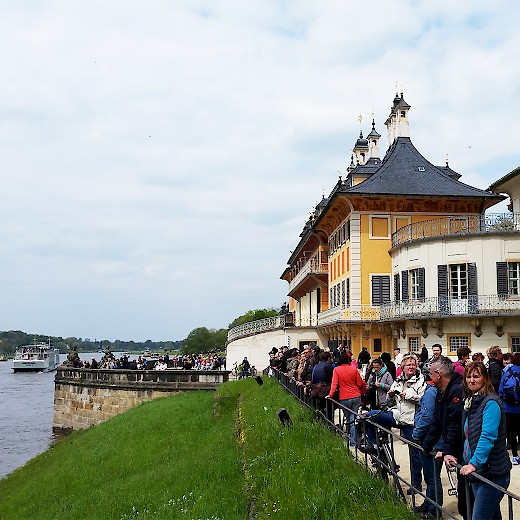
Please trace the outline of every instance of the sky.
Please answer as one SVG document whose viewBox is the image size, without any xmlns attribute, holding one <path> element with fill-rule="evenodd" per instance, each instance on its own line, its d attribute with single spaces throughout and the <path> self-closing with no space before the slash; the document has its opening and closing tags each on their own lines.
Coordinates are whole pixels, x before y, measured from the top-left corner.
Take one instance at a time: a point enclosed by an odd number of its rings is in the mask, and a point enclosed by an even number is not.
<svg viewBox="0 0 520 520">
<path fill-rule="evenodd" d="M 2 196 L 0 207 L 0 329 L 95 340 L 182 340 L 196 327 L 220 329 L 250 309 L 278 308 L 286 301 L 287 283 L 279 279 L 310 213 L 323 195 L 327 196 L 346 169 L 360 129 L 367 135 L 374 116 L 383 154 L 388 146 L 384 123 L 397 90 L 411 106 L 409 117 L 412 142 L 432 164 L 443 165 L 447 158 L 463 182 L 483 189 L 520 165 L 520 69 L 518 65 L 520 1 L 430 1 L 190 0 L 104 1 L 3 0 L 0 19 L 0 172 Z"/>
</svg>

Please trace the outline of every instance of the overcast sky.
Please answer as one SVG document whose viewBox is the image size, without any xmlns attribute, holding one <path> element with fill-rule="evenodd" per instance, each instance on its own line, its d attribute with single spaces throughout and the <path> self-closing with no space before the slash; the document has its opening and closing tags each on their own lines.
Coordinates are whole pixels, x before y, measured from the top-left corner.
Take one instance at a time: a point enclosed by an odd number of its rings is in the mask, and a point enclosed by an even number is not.
<svg viewBox="0 0 520 520">
<path fill-rule="evenodd" d="M 520 68 L 518 64 L 520 1 L 359 1 L 179 0 L 25 1 L 3 0 L 0 11 L 0 163 L 2 194 L 0 209 L 0 329 L 95 339 L 182 340 L 195 327 L 222 328 L 249 309 L 278 307 L 286 300 L 287 284 L 279 279 L 312 207 L 335 186 L 339 169 L 345 172 L 360 126 L 366 136 L 374 112 L 384 154 L 387 146 L 385 122 L 397 87 L 410 105 L 411 141 L 428 160 L 442 166 L 448 153 L 450 166 L 462 175 L 462 181 L 482 189 L 520 165 Z"/>
</svg>

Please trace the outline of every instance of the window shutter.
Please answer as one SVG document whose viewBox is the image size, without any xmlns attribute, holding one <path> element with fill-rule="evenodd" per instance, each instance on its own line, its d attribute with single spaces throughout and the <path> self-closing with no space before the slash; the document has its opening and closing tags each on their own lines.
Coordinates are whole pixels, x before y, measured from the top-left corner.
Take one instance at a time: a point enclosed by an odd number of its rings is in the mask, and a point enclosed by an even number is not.
<svg viewBox="0 0 520 520">
<path fill-rule="evenodd" d="M 409 297 L 409 293 L 408 289 L 409 285 L 409 280 L 408 271 L 406 270 L 401 272 L 402 290 L 402 300 L 404 301 L 408 301 Z"/>
<path fill-rule="evenodd" d="M 418 269 L 418 298 L 421 302 L 425 300 L 425 269 L 426 268 L 422 267 Z"/>
<path fill-rule="evenodd" d="M 449 314 L 448 295 L 448 269 L 447 265 L 438 265 L 438 300 L 439 312 L 442 314 Z"/>
<path fill-rule="evenodd" d="M 372 279 L 372 304 L 375 305 L 380 305 L 381 295 L 380 277 L 378 276 L 373 276 Z"/>
<path fill-rule="evenodd" d="M 383 304 L 391 302 L 390 301 L 390 276 L 382 276 L 382 302 Z"/>
<path fill-rule="evenodd" d="M 384 276 L 372 276 L 372 305 L 380 305 L 390 302 L 390 276 L 382 275 Z"/>
<path fill-rule="evenodd" d="M 345 280 L 342 280 L 341 284 L 342 296 L 342 301 L 341 301 L 343 309 L 345 306 Z"/>
<path fill-rule="evenodd" d="M 502 297 L 508 297 L 508 285 L 507 266 L 507 262 L 496 262 L 497 280 L 497 294 Z"/>
<path fill-rule="evenodd" d="M 346 304 L 349 308 L 350 306 L 350 278 L 347 278 L 346 283 Z"/>
<path fill-rule="evenodd" d="M 394 297 L 395 301 L 400 301 L 400 276 L 397 272 L 397 274 L 394 274 Z"/>
<path fill-rule="evenodd" d="M 478 292 L 478 287 L 476 267 L 476 263 L 468 263 L 468 295 L 473 296 L 477 296 Z"/>
<path fill-rule="evenodd" d="M 468 313 L 478 313 L 478 285 L 476 267 L 476 263 L 468 263 Z"/>
</svg>

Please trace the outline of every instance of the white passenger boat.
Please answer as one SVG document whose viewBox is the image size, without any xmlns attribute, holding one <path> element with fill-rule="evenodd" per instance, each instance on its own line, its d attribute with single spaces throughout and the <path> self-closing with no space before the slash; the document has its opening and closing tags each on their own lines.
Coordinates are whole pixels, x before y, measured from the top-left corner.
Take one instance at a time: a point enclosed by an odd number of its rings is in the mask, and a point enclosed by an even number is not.
<svg viewBox="0 0 520 520">
<path fill-rule="evenodd" d="M 53 347 L 49 339 L 49 343 L 41 342 L 21 347 L 17 350 L 13 361 L 12 368 L 14 372 L 27 372 L 42 371 L 46 372 L 55 370 L 60 365 L 59 354 L 59 349 Z"/>
</svg>

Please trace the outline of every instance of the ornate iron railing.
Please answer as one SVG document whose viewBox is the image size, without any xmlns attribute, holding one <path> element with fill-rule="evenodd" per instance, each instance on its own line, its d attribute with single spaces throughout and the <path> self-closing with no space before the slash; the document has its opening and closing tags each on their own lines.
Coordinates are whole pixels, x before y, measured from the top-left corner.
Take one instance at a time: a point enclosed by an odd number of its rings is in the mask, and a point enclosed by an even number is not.
<svg viewBox="0 0 520 520">
<path fill-rule="evenodd" d="M 378 424 L 376 416 L 361 415 L 359 410 L 353 410 L 332 399 L 325 399 L 325 409 L 320 401 L 311 397 L 308 387 L 296 381 L 287 375 L 275 369 L 269 369 L 272 377 L 304 406 L 314 411 L 316 418 L 324 423 L 328 429 L 341 437 L 351 456 L 367 470 L 373 472 L 389 482 L 398 500 L 404 498 L 403 485 L 413 489 L 415 497 L 412 501 L 420 500 L 431 505 L 435 513 L 432 517 L 438 519 L 447 518 L 458 520 L 460 516 L 447 508 L 442 499 L 444 490 L 435 488 L 434 497 L 428 496 L 420 489 L 415 488 L 412 484 L 411 469 L 408 473 L 401 469 L 405 466 L 405 459 L 410 460 L 409 448 L 422 449 L 421 446 Z M 514 510 L 520 506 L 520 496 L 499 486 L 493 482 L 483 477 L 477 472 L 472 472 L 472 478 L 487 484 L 497 491 L 503 493 L 506 499 L 502 507 L 508 519 L 513 520 Z M 359 444 L 366 439 L 368 423 L 375 429 L 376 453 L 369 456 L 359 450 Z M 465 487 L 465 508 L 469 519 L 472 515 L 471 493 L 469 487 L 469 480 L 458 475 L 460 485 Z M 447 490 L 448 496 L 462 490 L 456 484 L 449 482 L 456 487 Z M 394 449 L 396 444 L 404 444 L 408 446 L 405 452 Z M 437 481 L 437 466 L 433 463 L 433 481 Z M 352 431 L 352 422 L 348 422 L 351 417 L 355 417 L 354 423 L 360 425 Z M 456 463 L 453 465 L 460 470 L 461 465 Z M 435 453 L 425 453 L 434 458 Z M 390 462 L 385 454 L 390 453 Z M 383 438 L 389 439 L 383 442 Z"/>
<path fill-rule="evenodd" d="M 227 338 L 228 342 L 239 338 L 273 330 L 284 328 L 286 324 L 286 315 L 279 315 L 277 316 L 271 317 L 242 324 L 229 330 Z"/>
<path fill-rule="evenodd" d="M 416 319 L 436 317 L 458 316 L 469 315 L 491 315 L 520 314 L 520 298 L 497 295 L 479 295 L 477 296 L 469 296 L 465 299 L 451 299 L 448 297 L 440 297 L 425 298 L 424 300 L 396 301 L 385 304 L 380 307 L 380 320 L 387 321 L 398 319 Z"/>
<path fill-rule="evenodd" d="M 293 280 L 289 284 L 289 293 L 301 284 L 304 279 L 308 276 L 314 274 L 328 274 L 328 264 L 319 261 L 318 253 L 316 253 L 304 265 L 295 276 Z"/>
<path fill-rule="evenodd" d="M 378 306 L 360 305 L 347 307 L 338 306 L 323 312 L 318 315 L 318 326 L 326 325 L 342 321 L 352 322 L 373 321 L 378 321 L 380 318 L 380 310 Z"/>
<path fill-rule="evenodd" d="M 412 241 L 435 237 L 455 235 L 474 235 L 492 233 L 511 233 L 520 231 L 520 214 L 507 213 L 505 214 L 470 214 L 450 215 L 415 223 L 402 227 L 392 234 L 392 247 L 397 247 L 405 243 Z"/>
</svg>

